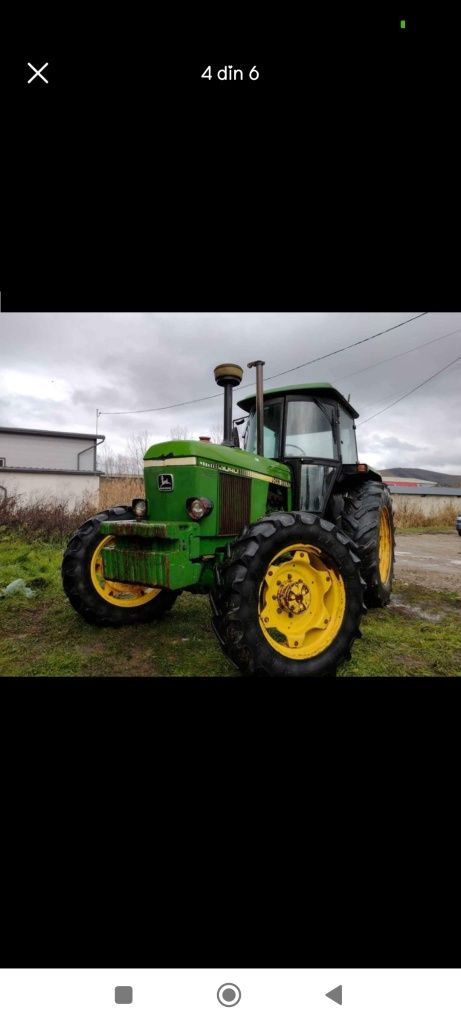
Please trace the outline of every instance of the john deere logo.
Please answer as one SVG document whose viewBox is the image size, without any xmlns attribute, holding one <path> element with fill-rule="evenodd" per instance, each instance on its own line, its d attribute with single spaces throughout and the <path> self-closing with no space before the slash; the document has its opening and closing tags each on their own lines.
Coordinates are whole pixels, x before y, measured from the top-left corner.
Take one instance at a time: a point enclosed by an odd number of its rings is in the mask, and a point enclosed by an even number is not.
<svg viewBox="0 0 461 1024">
<path fill-rule="evenodd" d="M 167 491 L 171 492 L 174 488 L 174 479 L 172 474 L 158 474 L 158 487 L 160 491 Z"/>
</svg>

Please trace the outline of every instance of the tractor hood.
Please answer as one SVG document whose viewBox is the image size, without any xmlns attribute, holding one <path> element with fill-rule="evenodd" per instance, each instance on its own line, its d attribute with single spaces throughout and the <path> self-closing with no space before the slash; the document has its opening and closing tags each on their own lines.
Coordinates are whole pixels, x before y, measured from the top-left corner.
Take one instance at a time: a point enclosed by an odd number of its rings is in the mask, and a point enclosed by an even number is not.
<svg viewBox="0 0 461 1024">
<path fill-rule="evenodd" d="M 149 448 L 144 457 L 144 467 L 189 466 L 198 466 L 219 470 L 241 476 L 267 478 L 274 482 L 290 483 L 291 477 L 289 468 L 283 464 L 272 459 L 261 457 L 236 447 L 197 441 L 172 440 L 153 445 Z"/>
</svg>

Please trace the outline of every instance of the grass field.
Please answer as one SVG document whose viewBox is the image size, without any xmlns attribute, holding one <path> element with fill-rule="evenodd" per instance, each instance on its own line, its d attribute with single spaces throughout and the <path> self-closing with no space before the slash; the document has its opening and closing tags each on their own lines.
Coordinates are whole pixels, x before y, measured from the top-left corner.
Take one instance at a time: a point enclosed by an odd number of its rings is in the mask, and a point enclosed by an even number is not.
<svg viewBox="0 0 461 1024">
<path fill-rule="evenodd" d="M 73 610 L 62 591 L 60 573 L 63 545 L 41 541 L 29 542 L 0 528 L 0 588 L 20 577 L 36 592 L 31 599 L 21 596 L 0 598 L 0 675 L 8 676 L 237 676 L 238 672 L 222 654 L 211 627 L 208 597 L 182 594 L 169 615 L 158 623 L 106 631 L 86 624 Z M 460 674 L 461 656 L 461 597 L 453 593 L 430 591 L 407 583 L 395 586 L 393 602 L 389 608 L 369 611 L 362 621 L 362 640 L 355 643 L 351 662 L 339 669 L 339 675 L 352 677 L 395 676 L 455 676 Z"/>
</svg>

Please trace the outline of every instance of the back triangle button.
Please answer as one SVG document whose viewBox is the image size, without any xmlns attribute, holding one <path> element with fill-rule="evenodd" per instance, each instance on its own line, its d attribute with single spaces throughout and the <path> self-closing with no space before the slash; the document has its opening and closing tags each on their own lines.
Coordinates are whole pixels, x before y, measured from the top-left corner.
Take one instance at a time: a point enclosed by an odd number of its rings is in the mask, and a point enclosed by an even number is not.
<svg viewBox="0 0 461 1024">
<path fill-rule="evenodd" d="M 334 1001 L 340 1005 L 342 1005 L 342 985 L 340 985 L 335 988 L 327 993 L 326 992 L 326 996 Z"/>
</svg>

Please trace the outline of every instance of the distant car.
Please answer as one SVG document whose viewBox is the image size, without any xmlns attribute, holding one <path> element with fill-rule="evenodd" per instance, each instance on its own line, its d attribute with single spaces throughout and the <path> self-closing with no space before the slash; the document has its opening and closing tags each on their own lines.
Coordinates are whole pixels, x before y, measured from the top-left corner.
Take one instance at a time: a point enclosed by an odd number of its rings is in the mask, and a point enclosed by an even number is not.
<svg viewBox="0 0 461 1024">
<path fill-rule="evenodd" d="M 458 514 L 456 520 L 456 528 L 458 532 L 458 533 L 461 537 L 461 514 Z"/>
</svg>

